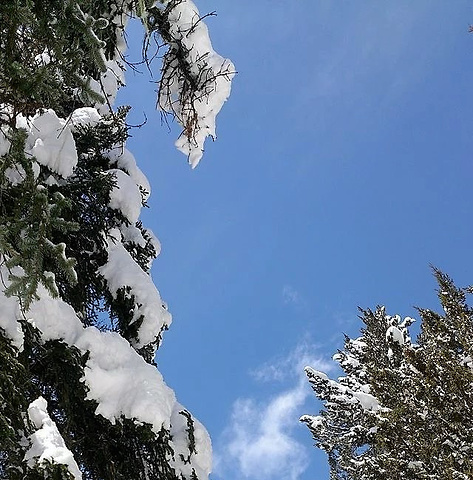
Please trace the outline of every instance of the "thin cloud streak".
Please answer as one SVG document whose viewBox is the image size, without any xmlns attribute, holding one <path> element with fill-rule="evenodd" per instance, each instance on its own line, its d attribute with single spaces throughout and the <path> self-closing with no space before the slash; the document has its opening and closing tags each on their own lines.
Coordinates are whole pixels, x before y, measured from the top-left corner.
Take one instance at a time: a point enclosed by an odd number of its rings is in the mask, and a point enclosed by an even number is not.
<svg viewBox="0 0 473 480">
<path fill-rule="evenodd" d="M 285 285 L 283 288 L 282 293 L 283 301 L 286 305 L 291 303 L 297 305 L 301 305 L 304 301 L 302 297 L 298 291 L 294 289 L 291 285 Z"/>
<path fill-rule="evenodd" d="M 304 367 L 308 365 L 319 370 L 326 372 L 333 370 L 335 365 L 331 360 L 313 353 L 319 351 L 319 346 L 310 342 L 311 341 L 307 339 L 297 345 L 295 349 L 291 351 L 288 355 L 277 358 L 267 362 L 250 372 L 251 376 L 256 380 L 260 382 L 281 382 L 296 378 L 303 377 Z"/>
</svg>

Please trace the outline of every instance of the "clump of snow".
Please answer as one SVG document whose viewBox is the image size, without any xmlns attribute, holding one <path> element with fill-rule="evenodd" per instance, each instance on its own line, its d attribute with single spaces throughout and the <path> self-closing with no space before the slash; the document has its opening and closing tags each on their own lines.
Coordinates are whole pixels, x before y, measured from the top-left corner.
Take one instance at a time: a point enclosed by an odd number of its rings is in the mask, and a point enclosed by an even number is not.
<svg viewBox="0 0 473 480">
<path fill-rule="evenodd" d="M 67 448 L 63 439 L 55 424 L 50 417 L 47 411 L 47 402 L 44 398 L 40 396 L 28 406 L 28 416 L 38 430 L 29 437 L 31 444 L 30 448 L 26 453 L 24 459 L 31 468 L 37 464 L 41 465 L 50 462 L 66 465 L 70 473 L 78 480 L 82 479 L 82 475 L 71 451 Z"/>
<path fill-rule="evenodd" d="M 377 399 L 372 395 L 368 393 L 361 391 L 353 391 L 353 395 L 359 402 L 364 410 L 375 412 L 381 409 L 381 407 Z"/>
<path fill-rule="evenodd" d="M 360 367 L 360 361 L 352 355 L 346 352 L 343 352 L 343 354 L 339 353 L 333 355 L 333 360 L 339 362 L 342 367 L 348 366 L 348 365 L 356 369 Z"/>
<path fill-rule="evenodd" d="M 125 84 L 124 71 L 118 61 L 114 60 L 107 60 L 106 65 L 107 69 L 101 77 L 101 92 L 105 97 L 107 105 L 113 105 L 119 88 Z M 103 114 L 103 107 L 98 107 L 101 108 Z"/>
<path fill-rule="evenodd" d="M 353 347 L 354 350 L 358 352 L 362 352 L 366 347 L 366 342 L 365 342 L 361 339 L 362 337 L 352 340 L 350 340 L 350 346 Z"/>
<path fill-rule="evenodd" d="M 110 193 L 110 201 L 109 206 L 122 212 L 125 217 L 133 224 L 135 224 L 139 217 L 142 206 L 142 197 L 139 188 L 131 177 L 121 170 L 119 169 L 111 169 L 103 173 L 113 175 L 116 184 Z"/>
<path fill-rule="evenodd" d="M 304 415 L 300 417 L 300 421 L 308 424 L 310 429 L 314 429 L 314 430 L 319 428 L 324 425 L 324 421 L 323 417 L 319 416 L 308 415 Z"/>
<path fill-rule="evenodd" d="M 196 82 L 196 90 L 191 98 L 184 97 L 189 93 L 183 91 L 183 79 L 177 59 L 172 59 L 172 52 L 167 54 L 170 65 L 169 72 L 162 83 L 158 102 L 161 109 L 174 114 L 184 128 L 183 132 L 176 143 L 177 148 L 186 155 L 192 168 L 196 167 L 202 157 L 206 136 L 216 137 L 215 124 L 216 116 L 229 96 L 231 88 L 231 81 L 235 73 L 235 69 L 231 61 L 222 57 L 213 50 L 206 25 L 201 20 L 200 12 L 191 0 L 184 0 L 175 4 L 168 17 L 170 28 L 170 33 L 175 42 L 183 47 L 186 55 L 185 59 Z"/>
<path fill-rule="evenodd" d="M 170 313 L 166 310 L 165 306 L 150 276 L 140 268 L 119 240 L 121 234 L 117 231 L 112 231 L 107 241 L 108 260 L 106 264 L 99 268 L 98 272 L 106 279 L 110 291 L 115 297 L 120 289 L 126 286 L 130 287 L 130 295 L 134 296 L 137 307 L 134 312 L 133 319 L 135 321 L 143 317 L 143 321 L 138 332 L 138 338 L 135 347 L 139 348 L 156 341 L 161 332 L 169 326 L 172 320 Z"/>
<path fill-rule="evenodd" d="M 98 402 L 96 413 L 102 415 L 113 423 L 122 416 L 151 424 L 156 434 L 164 426 L 169 428 L 172 409 L 175 402 L 174 392 L 165 384 L 159 371 L 153 366 L 147 363 L 130 345 L 126 340 L 117 333 L 100 331 L 94 327 L 84 328 L 72 307 L 59 298 L 52 298 L 43 286 L 38 291 L 40 299 L 33 303 L 28 313 L 30 322 L 40 330 L 43 341 L 54 340 L 61 340 L 80 349 L 83 353 L 89 352 L 83 379 L 89 390 L 87 398 Z"/>
<path fill-rule="evenodd" d="M 406 316 L 403 321 L 399 323 L 400 328 L 405 329 L 412 325 L 412 324 L 416 322 L 417 321 L 413 318 L 408 316 Z"/>
<path fill-rule="evenodd" d="M 80 126 L 93 126 L 100 122 L 101 116 L 98 112 L 96 108 L 88 107 L 83 107 L 78 109 L 77 109 L 71 114 L 70 118 L 70 122 L 72 125 L 72 130 L 74 131 Z"/>
<path fill-rule="evenodd" d="M 140 229 L 135 226 L 130 224 L 130 225 L 120 225 L 120 231 L 122 235 L 124 243 L 131 242 L 143 247 L 146 245 L 146 240 L 144 239 Z"/>
<path fill-rule="evenodd" d="M 393 359 L 394 353 L 393 348 L 391 348 L 393 343 L 397 344 L 402 347 L 411 344 L 411 340 L 408 328 L 411 325 L 415 322 L 416 319 L 406 316 L 403 321 L 399 315 L 393 316 L 386 316 L 389 325 L 386 331 L 385 337 L 387 342 L 391 344 L 388 348 L 387 355 L 389 359 Z"/>
<path fill-rule="evenodd" d="M 38 65 L 47 65 L 51 62 L 51 58 L 48 52 L 45 50 L 40 54 L 35 56 L 35 61 L 36 61 Z"/>
<path fill-rule="evenodd" d="M 472 369 L 473 369 L 473 358 L 469 355 L 465 355 L 461 360 L 460 364 L 463 365 L 464 365 Z"/>
<path fill-rule="evenodd" d="M 22 317 L 17 297 L 6 297 L 2 288 L 0 292 L 0 327 L 11 341 L 14 347 L 21 351 L 23 348 L 24 335 L 18 320 Z M 5 284 L 8 284 L 8 278 L 9 272 L 2 264 L 0 267 L 0 277 Z M 15 268 L 13 273 L 17 275 L 21 275 L 21 269 Z"/>
<path fill-rule="evenodd" d="M 314 369 L 312 367 L 308 366 L 306 366 L 304 370 L 305 370 L 305 372 L 313 377 L 317 377 L 323 380 L 328 381 L 328 376 L 324 373 Z"/>
<path fill-rule="evenodd" d="M 70 305 L 58 298 L 52 298 L 43 286 L 40 286 L 37 293 L 40 299 L 32 303 L 27 313 L 29 322 L 41 331 L 43 341 L 56 340 L 62 340 L 70 345 L 75 345 L 83 331 L 83 327 L 74 310 Z"/>
<path fill-rule="evenodd" d="M 390 340 L 400 345 L 400 346 L 404 345 L 405 341 L 404 335 L 402 331 L 400 329 L 395 326 L 391 326 L 387 329 L 386 334 L 386 340 Z"/>
<path fill-rule="evenodd" d="M 195 470 L 196 475 L 200 479 L 208 478 L 212 467 L 212 450 L 211 441 L 207 431 L 199 421 L 192 417 L 190 418 L 194 429 L 193 434 L 195 443 L 193 452 L 189 450 L 188 426 L 188 416 L 191 416 L 183 406 L 176 402 L 171 417 L 171 428 L 172 444 L 175 455 L 172 465 L 178 473 L 181 473 L 186 478 L 192 478 L 192 470 Z"/>
<path fill-rule="evenodd" d="M 26 177 L 26 173 L 22 165 L 18 164 L 14 164 L 6 168 L 4 174 L 9 183 L 14 186 L 23 182 Z M 10 147 L 10 143 L 4 131 L 0 128 L 0 157 L 8 153 Z M 17 121 L 17 127 L 22 128 L 29 132 L 32 126 L 28 119 L 18 114 Z M 35 179 L 38 178 L 40 171 L 40 166 L 36 161 L 32 161 L 32 165 L 33 175 Z M 30 135 L 27 141 L 27 149 L 26 153 L 31 156 L 31 152 L 34 142 L 34 138 Z"/>
<path fill-rule="evenodd" d="M 113 332 L 101 332 L 93 327 L 85 329 L 75 344 L 81 350 L 90 352 L 88 361 L 84 370 L 84 380 L 89 389 L 87 398 L 97 401 L 99 405 L 96 410 L 96 414 L 100 414 L 114 423 L 116 419 L 123 415 L 128 418 L 151 424 L 155 433 L 159 432 L 162 426 L 169 428 L 172 409 L 175 402 L 174 392 L 164 382 L 162 376 L 156 368 L 143 360 L 123 337 Z"/>
<path fill-rule="evenodd" d="M 158 256 L 160 254 L 161 250 L 161 244 L 158 238 L 153 232 L 150 228 L 146 229 L 146 232 L 150 239 L 150 241 L 156 252 L 156 256 Z"/>
<path fill-rule="evenodd" d="M 5 134 L 0 127 L 0 158 L 4 155 L 9 152 L 10 146 L 10 142 Z"/>
<path fill-rule="evenodd" d="M 21 165 L 18 164 L 11 167 L 6 168 L 5 171 L 5 176 L 8 181 L 11 185 L 15 186 L 22 183 L 24 181 L 26 177 L 26 173 L 24 169 Z M 37 165 L 36 161 L 34 163 Z"/>
<path fill-rule="evenodd" d="M 123 239 L 123 243 L 126 244 L 131 242 L 141 247 L 145 247 L 148 241 L 153 247 L 155 251 L 155 255 L 149 259 L 147 267 L 150 269 L 153 261 L 160 253 L 161 249 L 161 245 L 158 238 L 154 234 L 150 229 L 145 229 L 143 234 L 141 230 L 134 225 L 125 225 L 121 224 L 119 228 Z M 145 240 L 144 234 L 147 238 Z"/>
<path fill-rule="evenodd" d="M 320 384 L 318 383 L 327 384 L 332 392 L 332 398 L 345 403 L 352 404 L 359 404 L 364 410 L 368 411 L 377 412 L 382 408 L 377 399 L 370 392 L 370 386 L 367 384 L 362 384 L 358 381 L 353 381 L 347 382 L 348 377 L 341 377 L 338 382 L 330 379 L 325 373 L 316 370 L 310 367 L 305 367 L 305 371 L 309 378 L 311 383 Z"/>
<path fill-rule="evenodd" d="M 102 103 L 97 103 L 95 106 L 100 114 L 110 113 L 112 105 L 115 101 L 119 88 L 125 84 L 124 75 L 124 71 L 117 59 L 105 60 L 106 70 L 101 76 L 99 81 L 92 79 L 90 81 L 90 88 L 96 93 L 102 96 L 106 102 Z"/>
<path fill-rule="evenodd" d="M 122 146 L 118 146 L 107 152 L 106 155 L 110 160 L 111 164 L 127 172 L 129 175 L 141 189 L 141 190 L 144 195 L 144 200 L 146 200 L 151 192 L 151 188 L 148 180 L 141 170 L 140 170 L 132 153 Z"/>
<path fill-rule="evenodd" d="M 70 126 L 66 120 L 59 118 L 53 110 L 49 109 L 39 113 L 29 119 L 19 116 L 17 120 L 17 127 L 26 129 L 28 133 L 25 152 L 28 155 L 34 156 L 38 163 L 47 167 L 54 172 L 65 178 L 69 177 L 77 164 L 78 158 L 75 143 Z"/>
</svg>

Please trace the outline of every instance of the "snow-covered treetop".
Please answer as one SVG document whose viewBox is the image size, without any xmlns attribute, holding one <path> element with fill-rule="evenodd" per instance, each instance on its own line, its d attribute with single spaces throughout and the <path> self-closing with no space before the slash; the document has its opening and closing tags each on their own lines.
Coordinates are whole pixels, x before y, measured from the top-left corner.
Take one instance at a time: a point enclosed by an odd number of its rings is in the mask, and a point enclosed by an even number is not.
<svg viewBox="0 0 473 480">
<path fill-rule="evenodd" d="M 388 480 L 394 478 L 471 478 L 473 470 L 473 423 L 471 417 L 473 405 L 473 309 L 466 303 L 466 293 L 473 293 L 473 288 L 458 289 L 449 277 L 438 270 L 433 269 L 439 286 L 438 295 L 445 314 L 441 315 L 429 309 L 419 309 L 421 328 L 415 343 L 411 340 L 409 328 L 414 322 L 413 318 L 387 315 L 384 307 L 377 307 L 375 311 L 363 310 L 361 336 L 355 340 L 345 336 L 345 347 L 334 356 L 344 373 L 336 381 L 308 367 L 306 373 L 316 396 L 324 405 L 319 415 L 304 415 L 301 419 L 309 428 L 317 446 L 327 453 L 331 471 L 331 479 Z"/>
</svg>

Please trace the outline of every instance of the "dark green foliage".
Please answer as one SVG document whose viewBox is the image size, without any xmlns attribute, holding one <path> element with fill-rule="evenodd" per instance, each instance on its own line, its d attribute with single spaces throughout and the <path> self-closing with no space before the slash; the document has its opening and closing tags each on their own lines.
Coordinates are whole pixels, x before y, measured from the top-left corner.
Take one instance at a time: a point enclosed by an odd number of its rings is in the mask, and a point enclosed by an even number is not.
<svg viewBox="0 0 473 480">
<path fill-rule="evenodd" d="M 38 396 L 39 392 L 37 379 L 29 368 L 25 351 L 20 353 L 7 340 L 0 330 L 0 350 L 2 354 L 0 358 L 0 447 L 0 478 L 15 480 L 37 480 L 47 478 L 61 480 L 68 480 L 73 477 L 64 465 L 53 464 L 49 463 L 43 467 L 27 468 L 23 460 L 27 447 L 23 440 L 25 436 L 33 433 L 34 429 L 27 419 L 25 414 L 30 402 Z M 27 335 L 25 345 L 32 345 L 40 340 L 37 332 L 25 322 L 21 322 Z"/>
<path fill-rule="evenodd" d="M 0 48 L 2 52 L 0 56 L 0 102 L 14 107 L 9 121 L 12 127 L 17 113 L 28 115 L 34 114 L 38 108 L 53 108 L 59 116 L 67 116 L 72 106 L 77 106 L 101 99 L 100 95 L 95 94 L 88 85 L 91 78 L 99 79 L 99 73 L 105 69 L 104 60 L 99 53 L 101 43 L 91 30 L 94 24 L 94 18 L 84 14 L 77 1 L 73 0 L 10 0 L 0 3 Z"/>
<path fill-rule="evenodd" d="M 0 362 L 0 443 L 1 447 L 0 454 L 0 478 L 15 478 L 16 472 L 22 472 L 19 468 L 23 459 L 24 453 L 19 446 L 20 432 L 26 428 L 23 415 L 29 404 L 27 392 L 31 383 L 27 369 L 17 356 L 17 351 L 5 337 L 4 332 L 0 332 L 0 349 L 1 353 Z"/>
<path fill-rule="evenodd" d="M 434 269 L 439 288 L 438 295 L 444 311 L 443 315 L 424 309 L 418 309 L 422 320 L 420 335 L 416 344 L 411 343 L 407 330 L 412 320 L 400 321 L 399 317 L 389 317 L 382 308 L 363 311 L 362 319 L 365 325 L 358 340 L 346 339 L 344 350 L 335 357 L 346 375 L 335 382 L 309 369 L 307 373 L 316 396 L 326 404 L 319 417 L 305 416 L 301 419 L 307 424 L 318 446 L 328 453 L 332 479 L 388 480 L 393 479 L 473 479 L 473 419 L 471 415 L 473 408 L 473 311 L 466 302 L 466 289 L 458 289 L 449 277 Z M 360 392 L 369 392 L 378 403 L 376 409 L 365 408 L 355 399 Z"/>
<path fill-rule="evenodd" d="M 26 182 L 33 180 L 31 186 L 22 186 L 30 196 L 23 191 L 19 202 L 14 203 L 12 211 L 4 217 L 5 225 L 3 240 L 7 242 L 9 248 L 10 258 L 4 263 L 11 272 L 9 279 L 11 283 L 5 292 L 8 296 L 15 295 L 22 299 L 23 308 L 27 309 L 33 299 L 38 299 L 36 292 L 41 282 L 53 297 L 57 297 L 59 293 L 54 280 L 53 271 L 61 272 L 73 286 L 76 282 L 75 259 L 66 257 L 65 252 L 65 243 L 54 244 L 50 239 L 54 230 L 63 233 L 77 231 L 78 227 L 77 223 L 65 221 L 61 215 L 62 211 L 70 207 L 70 202 L 59 193 L 50 195 L 47 188 L 37 184 L 31 175 L 27 172 Z M 22 273 L 14 273 L 14 267 L 22 267 Z M 14 198 L 16 192 L 9 192 Z"/>
<path fill-rule="evenodd" d="M 74 480 L 73 475 L 69 471 L 66 465 L 56 463 L 46 460 L 41 467 L 38 466 L 33 469 L 29 469 L 22 478 L 22 480 L 42 480 L 46 479 L 51 480 Z"/>
<path fill-rule="evenodd" d="M 74 235 L 68 235 L 58 231 L 53 237 L 55 242 L 65 242 L 69 253 L 76 261 L 77 282 L 73 284 L 64 276 L 58 275 L 57 284 L 63 298 L 67 298 L 70 303 L 86 325 L 93 325 L 97 320 L 97 316 L 107 291 L 103 279 L 97 275 L 97 270 L 107 260 L 106 245 L 106 234 L 127 220 L 118 212 L 109 207 L 110 193 L 116 182 L 112 176 L 106 173 L 110 166 L 103 152 L 117 144 L 122 144 L 126 139 L 125 116 L 127 110 L 123 110 L 119 115 L 109 117 L 95 127 L 81 128 L 75 135 L 76 144 L 79 160 L 73 175 L 66 183 L 51 187 L 70 200 L 71 207 L 68 211 L 67 220 L 79 225 Z M 106 135 L 106 125 L 109 129 L 109 136 Z"/>
</svg>

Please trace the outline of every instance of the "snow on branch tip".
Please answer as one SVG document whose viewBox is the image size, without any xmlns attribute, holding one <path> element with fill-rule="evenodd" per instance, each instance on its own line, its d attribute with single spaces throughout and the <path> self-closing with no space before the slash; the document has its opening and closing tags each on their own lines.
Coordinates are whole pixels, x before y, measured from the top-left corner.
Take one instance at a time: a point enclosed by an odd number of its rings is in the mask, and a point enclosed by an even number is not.
<svg viewBox="0 0 473 480">
<path fill-rule="evenodd" d="M 214 140 L 216 136 L 215 119 L 230 94 L 232 79 L 235 73 L 235 67 L 229 59 L 225 59 L 213 50 L 208 31 L 203 19 L 213 13 L 202 17 L 192 0 L 171 0 L 166 3 L 164 9 L 153 7 L 149 9 L 144 20 L 149 33 L 158 32 L 169 48 L 163 58 L 161 77 L 159 83 L 157 105 L 160 110 L 175 117 L 183 129 L 176 143 L 177 148 L 186 155 L 192 168 L 196 167 L 203 155 L 205 139 L 209 136 Z"/>
</svg>

